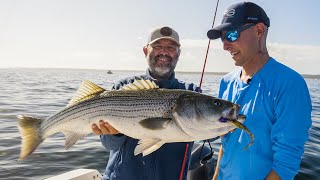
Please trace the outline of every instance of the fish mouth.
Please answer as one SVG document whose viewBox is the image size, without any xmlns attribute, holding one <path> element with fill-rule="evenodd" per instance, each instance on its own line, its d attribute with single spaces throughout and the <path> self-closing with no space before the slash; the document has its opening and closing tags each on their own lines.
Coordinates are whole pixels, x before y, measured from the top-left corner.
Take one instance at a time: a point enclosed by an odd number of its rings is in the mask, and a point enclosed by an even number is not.
<svg viewBox="0 0 320 180">
<path fill-rule="evenodd" d="M 229 117 L 220 117 L 219 121 L 225 123 L 225 122 L 229 122 L 231 123 L 238 127 L 238 123 L 237 125 L 235 124 L 236 122 L 234 121 L 236 121 L 242 125 L 243 127 L 244 125 L 242 124 L 246 118 L 246 116 L 241 114 L 240 114 L 236 116 L 238 117 L 237 118 Z"/>
<path fill-rule="evenodd" d="M 226 118 L 222 117 L 218 120 L 221 122 L 228 122 L 239 128 L 244 130 L 245 131 L 250 135 L 251 141 L 244 149 L 245 150 L 250 146 L 253 144 L 254 140 L 254 136 L 250 130 L 243 124 L 242 123 L 246 118 L 246 116 L 241 114 L 239 114 L 237 119 L 233 118 Z"/>
<path fill-rule="evenodd" d="M 240 105 L 234 104 L 233 106 L 229 108 L 224 111 L 223 110 L 222 116 L 228 119 L 238 119 L 238 116 Z"/>
</svg>

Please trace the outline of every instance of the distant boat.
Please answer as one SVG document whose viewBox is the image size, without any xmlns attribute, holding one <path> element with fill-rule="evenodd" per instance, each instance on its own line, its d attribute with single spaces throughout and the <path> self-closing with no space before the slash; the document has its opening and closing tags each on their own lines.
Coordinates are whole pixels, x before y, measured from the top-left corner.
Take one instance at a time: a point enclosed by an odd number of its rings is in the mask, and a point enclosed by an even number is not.
<svg viewBox="0 0 320 180">
<path fill-rule="evenodd" d="M 114 73 L 110 70 L 108 70 L 107 74 L 112 74 Z"/>
</svg>

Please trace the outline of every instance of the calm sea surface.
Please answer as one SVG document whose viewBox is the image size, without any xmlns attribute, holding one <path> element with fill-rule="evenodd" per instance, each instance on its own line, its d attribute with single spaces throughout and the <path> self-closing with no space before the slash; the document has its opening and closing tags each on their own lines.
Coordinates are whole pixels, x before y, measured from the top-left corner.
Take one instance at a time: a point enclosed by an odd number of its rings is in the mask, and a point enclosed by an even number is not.
<svg viewBox="0 0 320 180">
<path fill-rule="evenodd" d="M 44 69 L 0 69 L 0 175 L 0 179 L 12 179 L 16 180 L 23 179 L 43 179 L 69 171 L 80 168 L 91 168 L 96 169 L 103 174 L 108 158 L 108 152 L 101 146 L 98 136 L 91 135 L 79 141 L 72 147 L 68 150 L 64 150 L 64 138 L 62 134 L 57 134 L 49 138 L 37 148 L 35 152 L 25 161 L 18 161 L 18 157 L 20 152 L 20 136 L 17 126 L 16 115 L 23 114 L 34 116 L 40 118 L 46 118 L 54 114 L 64 108 L 79 86 L 82 81 L 88 79 L 105 88 L 110 89 L 112 84 L 119 79 L 129 76 L 141 74 L 145 72 L 134 72 L 116 71 L 112 74 L 107 74 L 107 71 L 97 70 Z M 313 108 L 312 115 L 313 124 L 310 130 L 310 137 L 305 147 L 305 153 L 302 160 L 301 169 L 295 179 L 320 179 L 320 123 L 320 79 L 314 79 L 306 78 L 307 83 L 312 97 Z M 220 75 L 205 74 L 202 87 L 205 94 L 216 96 Z M 200 77 L 200 73 L 177 73 L 177 77 L 183 81 L 199 83 Z M 213 144 L 215 152 L 217 152 L 220 142 L 218 141 Z"/>
</svg>

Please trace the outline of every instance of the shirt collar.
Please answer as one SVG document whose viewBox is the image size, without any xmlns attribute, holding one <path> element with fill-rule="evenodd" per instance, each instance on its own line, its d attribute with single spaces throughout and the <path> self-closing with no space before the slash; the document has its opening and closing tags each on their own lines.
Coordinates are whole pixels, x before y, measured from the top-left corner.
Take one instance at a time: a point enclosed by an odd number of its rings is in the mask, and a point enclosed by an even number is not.
<svg viewBox="0 0 320 180">
<path fill-rule="evenodd" d="M 174 88 L 177 82 L 177 79 L 175 77 L 175 72 L 173 72 L 173 73 L 169 79 L 165 80 L 161 80 L 159 81 L 151 76 L 150 71 L 148 68 L 146 71 L 146 76 L 156 83 L 159 87 L 160 88 L 166 88 L 170 89 Z"/>
</svg>

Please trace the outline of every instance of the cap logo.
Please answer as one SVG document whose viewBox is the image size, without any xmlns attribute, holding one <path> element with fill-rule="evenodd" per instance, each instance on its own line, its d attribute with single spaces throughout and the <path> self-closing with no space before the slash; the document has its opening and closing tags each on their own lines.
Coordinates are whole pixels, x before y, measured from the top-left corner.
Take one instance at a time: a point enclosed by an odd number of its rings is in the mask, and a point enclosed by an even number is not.
<svg viewBox="0 0 320 180">
<path fill-rule="evenodd" d="M 235 15 L 235 9 L 229 9 L 225 11 L 224 16 L 230 17 Z"/>
<path fill-rule="evenodd" d="M 172 32 L 171 28 L 167 27 L 163 27 L 162 29 L 161 27 L 160 33 L 164 36 L 169 36 L 173 33 Z"/>
<path fill-rule="evenodd" d="M 247 17 L 247 20 L 258 21 L 258 18 L 256 17 Z"/>
</svg>

